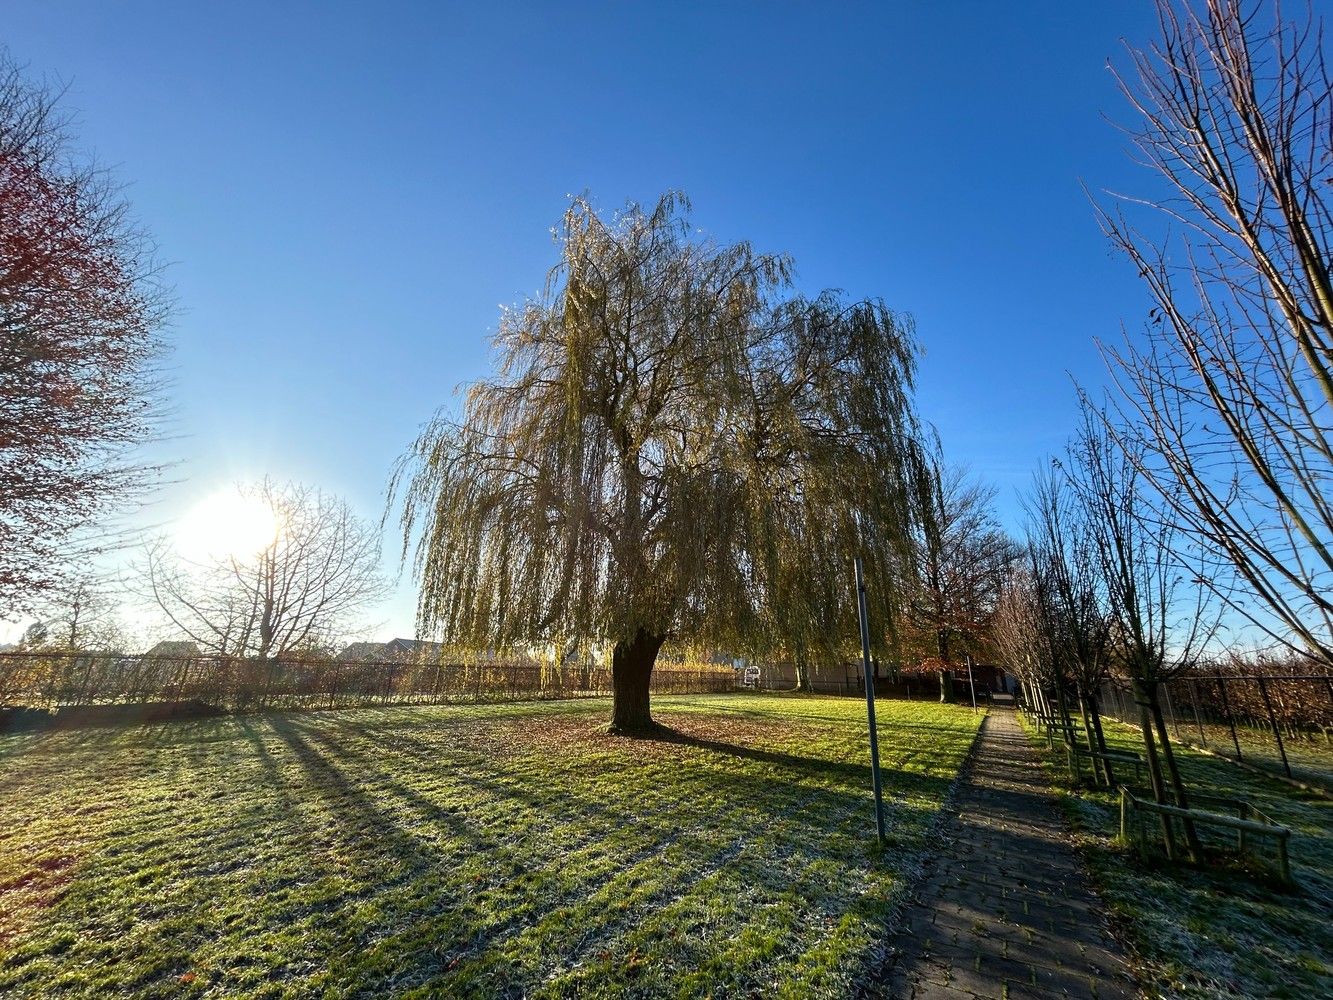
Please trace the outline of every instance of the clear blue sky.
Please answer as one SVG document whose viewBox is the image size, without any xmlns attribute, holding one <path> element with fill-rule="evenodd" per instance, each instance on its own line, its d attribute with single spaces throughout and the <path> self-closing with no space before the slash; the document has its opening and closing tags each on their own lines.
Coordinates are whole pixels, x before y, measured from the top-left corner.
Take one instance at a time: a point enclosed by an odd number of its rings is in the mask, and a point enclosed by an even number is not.
<svg viewBox="0 0 1333 1000">
<path fill-rule="evenodd" d="M 1120 38 L 1146 42 L 1155 28 L 1148 0 L 1125 2 L 697 3 L 216 3 L 7 0 L 0 16 L 0 41 L 34 73 L 65 81 L 83 142 L 127 182 L 136 213 L 158 241 L 181 305 L 172 336 L 179 482 L 165 490 L 154 516 L 165 522 L 226 483 L 270 475 L 320 484 L 377 518 L 390 465 L 456 384 L 485 374 L 498 307 L 536 292 L 556 255 L 550 234 L 572 192 L 587 190 L 607 209 L 678 187 L 693 198 L 696 224 L 716 235 L 794 254 L 803 288 L 838 287 L 914 314 L 924 346 L 919 401 L 950 455 L 999 487 L 1003 517 L 1017 527 L 1016 490 L 1069 433 L 1076 412 L 1069 373 L 1096 386 L 1103 375 L 1092 341 L 1138 325 L 1147 305 L 1129 266 L 1110 255 L 1080 184 L 1151 192 L 1151 177 L 1128 160 L 1123 138 L 1103 117 L 1128 118 L 1104 63 L 1121 52 Z M 411 631 L 407 588 L 381 614 L 384 635 Z"/>
</svg>

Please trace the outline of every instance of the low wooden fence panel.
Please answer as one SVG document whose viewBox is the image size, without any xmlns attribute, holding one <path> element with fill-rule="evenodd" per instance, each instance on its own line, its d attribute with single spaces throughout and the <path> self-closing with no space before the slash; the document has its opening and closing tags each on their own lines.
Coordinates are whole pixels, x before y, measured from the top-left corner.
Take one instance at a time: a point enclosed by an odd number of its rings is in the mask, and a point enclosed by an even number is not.
<svg viewBox="0 0 1333 1000">
<path fill-rule="evenodd" d="M 0 707 L 53 710 L 71 706 L 201 703 L 226 712 L 347 707 L 386 704 L 436 704 L 607 696 L 611 693 L 610 668 L 585 665 L 550 666 L 528 661 L 350 661 L 283 658 L 263 660 L 208 656 L 169 656 L 0 652 Z M 669 665 L 655 667 L 650 684 L 654 694 L 724 693 L 738 689 L 735 670 Z"/>
</svg>

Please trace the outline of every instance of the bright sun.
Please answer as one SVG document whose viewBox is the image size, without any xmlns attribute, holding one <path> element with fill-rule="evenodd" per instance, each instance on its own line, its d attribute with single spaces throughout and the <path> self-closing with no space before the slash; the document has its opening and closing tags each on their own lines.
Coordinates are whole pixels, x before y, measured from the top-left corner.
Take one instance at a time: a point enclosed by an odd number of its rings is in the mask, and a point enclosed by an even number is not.
<svg viewBox="0 0 1333 1000">
<path fill-rule="evenodd" d="M 198 560 L 225 558 L 245 559 L 260 552 L 273 542 L 280 529 L 279 517 L 270 506 L 257 497 L 247 496 L 233 488 L 214 493 L 197 504 L 179 523 L 176 530 L 176 542 L 181 553 L 187 558 Z"/>
</svg>

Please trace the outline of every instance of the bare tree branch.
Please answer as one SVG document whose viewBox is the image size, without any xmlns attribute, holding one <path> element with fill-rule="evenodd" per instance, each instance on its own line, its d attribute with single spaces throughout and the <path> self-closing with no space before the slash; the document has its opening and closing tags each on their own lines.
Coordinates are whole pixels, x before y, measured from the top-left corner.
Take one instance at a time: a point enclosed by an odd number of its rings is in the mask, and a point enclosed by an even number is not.
<svg viewBox="0 0 1333 1000">
<path fill-rule="evenodd" d="M 264 658 L 308 650 L 338 637 L 349 627 L 355 615 L 386 592 L 386 584 L 379 572 L 380 532 L 357 518 L 344 502 L 311 487 L 294 484 L 280 486 L 268 479 L 242 493 L 259 501 L 274 514 L 275 538 L 252 555 L 234 554 L 202 566 L 182 560 L 160 539 L 150 544 L 142 574 L 144 595 L 156 603 L 173 627 L 206 652 L 227 656 Z"/>
</svg>

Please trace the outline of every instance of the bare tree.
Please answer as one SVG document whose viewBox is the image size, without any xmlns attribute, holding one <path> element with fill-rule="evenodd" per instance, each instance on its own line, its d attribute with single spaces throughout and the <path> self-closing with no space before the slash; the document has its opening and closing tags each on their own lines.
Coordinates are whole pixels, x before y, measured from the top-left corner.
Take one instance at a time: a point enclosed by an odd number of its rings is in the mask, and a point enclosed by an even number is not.
<svg viewBox="0 0 1333 1000">
<path fill-rule="evenodd" d="M 1012 565 L 1001 587 L 992 622 L 992 638 L 1006 667 L 1019 680 L 1019 695 L 1034 710 L 1047 711 L 1044 693 L 1058 682 L 1050 653 L 1052 645 L 1047 636 L 1048 625 L 1042 601 L 1038 598 L 1038 584 L 1030 560 L 1022 560 Z"/>
<path fill-rule="evenodd" d="M 633 204 L 614 222 L 603 221 L 585 199 L 576 199 L 565 216 L 561 263 L 551 274 L 544 297 L 504 316 L 496 340 L 500 371 L 470 389 L 461 421 L 442 414 L 428 427 L 398 470 L 390 495 L 403 494 L 404 551 L 414 548 L 420 581 L 419 626 L 454 643 L 505 647 L 572 637 L 611 649 L 614 731 L 651 732 L 649 686 L 658 651 L 667 640 L 740 654 L 854 648 L 855 603 L 849 575 L 853 552 L 864 553 L 877 620 L 884 621 L 897 593 L 893 570 L 907 554 L 915 478 L 922 470 L 920 435 L 911 396 L 916 349 L 909 322 L 875 301 L 846 303 L 830 293 L 811 300 L 789 294 L 790 260 L 699 239 L 690 226 L 683 197 L 668 194 L 650 211 Z"/>
<path fill-rule="evenodd" d="M 121 651 L 128 647 L 127 638 L 118 618 L 116 604 L 110 595 L 104 580 L 90 573 L 80 573 L 70 577 L 57 589 L 46 594 L 38 607 L 38 625 L 42 638 L 42 648 L 68 651 Z"/>
<path fill-rule="evenodd" d="M 1130 219 L 1131 205 L 1101 216 L 1111 239 L 1134 263 L 1154 300 L 1145 342 L 1105 350 L 1123 395 L 1121 409 L 1139 474 L 1156 488 L 1177 524 L 1218 561 L 1202 578 L 1241 616 L 1276 639 L 1326 665 L 1333 663 L 1333 510 L 1327 490 L 1333 470 L 1333 287 L 1329 274 L 1333 172 L 1333 90 L 1324 57 L 1322 24 L 1310 10 L 1300 22 L 1286 21 L 1278 4 L 1215 0 L 1191 4 L 1158 0 L 1161 38 L 1149 51 L 1131 51 L 1132 70 L 1119 79 L 1139 118 L 1131 134 L 1143 161 L 1166 183 L 1167 197 L 1135 202 L 1159 209 L 1179 233 L 1174 241 L 1144 232 Z"/>
<path fill-rule="evenodd" d="M 1037 476 L 1026 505 L 1028 510 L 1027 547 L 1030 566 L 1028 578 L 1035 619 L 1041 623 L 1035 636 L 1047 646 L 1048 679 L 1061 715 L 1068 719 L 1066 695 L 1072 695 L 1078 709 L 1089 749 L 1103 755 L 1093 759 L 1109 785 L 1114 783 L 1114 775 L 1106 756 L 1097 695 L 1110 667 L 1112 622 L 1101 560 L 1098 528 L 1090 519 L 1099 515 L 1074 488 L 1063 465 L 1058 461 Z"/>
<path fill-rule="evenodd" d="M 1163 516 L 1163 504 L 1154 502 L 1141 473 L 1143 457 L 1128 450 L 1111 428 L 1105 414 L 1085 410 L 1084 423 L 1071 455 L 1070 480 L 1078 491 L 1098 559 L 1106 595 L 1116 667 L 1129 679 L 1139 711 L 1149 773 L 1156 801 L 1165 802 L 1168 777 L 1178 807 L 1188 808 L 1187 793 L 1173 754 L 1161 704 L 1161 683 L 1191 668 L 1217 628 L 1216 618 L 1209 615 L 1207 589 L 1181 558 L 1189 551 L 1172 520 Z M 1191 854 L 1200 857 L 1198 838 L 1191 822 L 1183 822 Z M 1174 853 L 1171 823 L 1162 816 L 1168 851 Z"/>
<path fill-rule="evenodd" d="M 152 437 L 160 411 L 156 367 L 168 299 L 158 280 L 150 242 L 129 218 L 127 205 L 108 175 L 75 155 L 66 119 L 57 111 L 55 93 L 27 79 L 6 53 L 0 49 L 0 602 L 9 614 L 30 610 L 40 594 L 59 587 L 77 538 L 88 548 L 96 540 L 81 534 L 130 502 L 153 482 L 155 470 L 134 459 L 136 446 Z"/>
<path fill-rule="evenodd" d="M 380 537 L 377 528 L 357 518 L 346 503 L 311 487 L 293 484 L 280 486 L 267 479 L 243 493 L 262 502 L 274 515 L 274 539 L 252 555 L 233 555 L 202 565 L 178 558 L 162 539 L 150 545 L 144 573 L 145 589 L 177 631 L 194 641 L 203 651 L 226 656 L 266 658 L 313 648 L 346 630 L 354 616 L 385 593 L 386 585 L 379 571 Z"/>
</svg>

